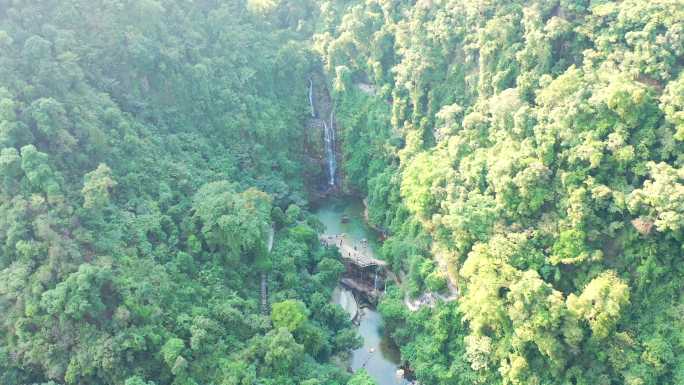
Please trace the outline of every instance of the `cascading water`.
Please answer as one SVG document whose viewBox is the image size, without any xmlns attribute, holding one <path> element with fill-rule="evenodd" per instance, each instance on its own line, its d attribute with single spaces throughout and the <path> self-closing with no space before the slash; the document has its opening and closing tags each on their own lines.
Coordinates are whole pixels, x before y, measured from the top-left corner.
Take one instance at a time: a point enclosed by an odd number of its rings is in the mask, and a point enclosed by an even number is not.
<svg viewBox="0 0 684 385">
<path fill-rule="evenodd" d="M 334 120 L 334 112 L 331 108 L 330 112 L 329 123 L 324 119 L 316 119 L 317 116 L 314 104 L 314 96 L 313 81 L 310 77 L 309 82 L 309 99 L 312 118 L 317 120 L 323 123 L 325 152 L 329 178 L 328 179 L 328 183 L 330 187 L 334 187 L 336 183 L 336 170 L 337 166 L 336 159 L 336 144 Z M 326 103 L 317 103 L 320 105 L 324 105 Z"/>
<path fill-rule="evenodd" d="M 330 116 L 330 124 L 324 124 L 325 132 L 326 152 L 328 160 L 329 178 L 329 185 L 334 187 L 335 183 L 336 165 L 335 140 L 334 113 L 334 111 L 331 111 Z"/>
<path fill-rule="evenodd" d="M 311 79 L 309 79 L 309 99 L 311 110 L 311 114 L 312 118 L 315 118 L 315 110 L 313 102 L 313 80 Z"/>
<path fill-rule="evenodd" d="M 374 277 L 374 290 L 378 290 L 378 274 L 376 270 Z"/>
</svg>

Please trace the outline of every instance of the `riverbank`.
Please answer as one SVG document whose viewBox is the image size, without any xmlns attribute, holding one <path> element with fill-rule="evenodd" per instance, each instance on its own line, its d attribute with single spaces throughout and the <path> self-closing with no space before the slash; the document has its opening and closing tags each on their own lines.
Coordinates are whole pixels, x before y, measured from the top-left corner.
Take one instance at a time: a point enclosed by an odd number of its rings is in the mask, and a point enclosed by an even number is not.
<svg viewBox="0 0 684 385">
<path fill-rule="evenodd" d="M 383 319 L 379 312 L 362 298 L 356 297 L 352 291 L 339 285 L 333 293 L 331 301 L 340 305 L 354 318 L 357 330 L 364 343 L 361 347 L 350 352 L 349 360 L 339 363 L 355 372 L 364 368 L 377 385 L 410 385 L 410 381 L 403 377 L 403 370 L 401 366 L 401 355 L 399 349 L 384 331 Z M 349 305 L 353 303 L 354 311 L 350 311 Z"/>
<path fill-rule="evenodd" d="M 359 321 L 358 331 L 364 342 L 362 347 L 352 352 L 351 367 L 353 371 L 365 369 L 372 378 L 376 381 L 377 385 L 408 385 L 411 383 L 400 375 L 403 372 L 401 368 L 401 355 L 399 349 L 384 332 L 383 320 L 381 314 L 373 308 L 367 307 L 361 310 Z"/>
</svg>

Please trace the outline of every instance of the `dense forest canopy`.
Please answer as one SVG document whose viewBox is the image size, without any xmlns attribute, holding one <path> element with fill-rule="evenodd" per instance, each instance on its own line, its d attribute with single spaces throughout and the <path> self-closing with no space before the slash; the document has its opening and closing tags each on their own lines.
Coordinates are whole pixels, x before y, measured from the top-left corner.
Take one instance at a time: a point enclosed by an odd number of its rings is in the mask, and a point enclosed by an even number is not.
<svg viewBox="0 0 684 385">
<path fill-rule="evenodd" d="M 389 332 L 420 384 L 558 385 L 652 385 L 684 383 L 684 76 L 684 2 L 680 0 L 227 0 L 0 0 L 0 384 L 225 385 L 369 385 L 373 381 L 364 371 L 350 375 L 338 359 L 360 342 L 345 312 L 328 299 L 345 269 L 336 252 L 319 246 L 320 223 L 310 212 L 324 176 L 322 134 L 309 126 L 308 84 L 312 76 L 326 80 L 336 112 L 343 192 L 367 198 L 369 223 L 388 234 L 380 252 L 402 282 L 389 287 L 379 306 Z M 425 293 L 457 292 L 459 299 L 411 310 L 404 303 Z M 258 285 L 266 276 L 270 293 L 268 310 L 261 307 Z"/>
<path fill-rule="evenodd" d="M 345 384 L 350 375 L 328 363 L 330 356 L 357 346 L 358 340 L 344 312 L 326 301 L 341 271 L 341 262 L 317 246 L 317 225 L 298 207 L 307 203 L 306 175 L 320 173 L 302 144 L 312 139 L 302 125 L 307 109 L 304 82 L 318 63 L 305 40 L 313 26 L 312 5 L 297 1 L 263 15 L 239 1 L 0 1 L 0 383 L 4 385 L 35 384 Z M 262 315 L 258 299 L 259 275 L 268 272 L 274 314 Z M 282 324 L 277 312 L 300 314 L 300 322 Z M 275 247 L 266 251 L 270 226 L 275 227 Z"/>
<path fill-rule="evenodd" d="M 405 289 L 412 295 L 458 287 L 460 300 L 416 313 L 408 312 L 398 291 L 388 297 L 381 306 L 393 334 L 422 384 L 684 384 L 684 320 L 682 251 L 684 208 L 684 120 L 684 3 L 680 1 L 471 1 L 463 0 L 332 2 L 322 4 L 322 25 L 313 42 L 335 84 L 343 122 L 345 182 L 369 198 L 370 220 L 393 233 L 383 250 L 397 271 L 406 271 L 409 282 Z"/>
</svg>

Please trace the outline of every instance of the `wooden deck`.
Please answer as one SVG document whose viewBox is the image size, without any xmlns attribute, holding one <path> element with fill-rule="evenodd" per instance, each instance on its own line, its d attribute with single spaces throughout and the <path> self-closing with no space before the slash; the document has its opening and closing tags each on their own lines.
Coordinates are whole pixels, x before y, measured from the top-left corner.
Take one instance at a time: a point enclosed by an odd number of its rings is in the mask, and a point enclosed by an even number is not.
<svg viewBox="0 0 684 385">
<path fill-rule="evenodd" d="M 354 245 L 343 235 L 322 235 L 320 239 L 322 243 L 328 246 L 333 246 L 338 248 L 343 259 L 363 268 L 371 266 L 378 266 L 383 267 L 387 266 L 387 262 L 373 257 L 372 252 L 367 244 L 361 245 Z"/>
</svg>

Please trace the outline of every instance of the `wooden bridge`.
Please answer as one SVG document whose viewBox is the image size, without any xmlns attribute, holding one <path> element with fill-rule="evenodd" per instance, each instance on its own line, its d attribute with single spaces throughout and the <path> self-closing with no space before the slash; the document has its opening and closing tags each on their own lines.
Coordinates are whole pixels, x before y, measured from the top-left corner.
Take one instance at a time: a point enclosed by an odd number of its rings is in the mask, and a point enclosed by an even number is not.
<svg viewBox="0 0 684 385">
<path fill-rule="evenodd" d="M 340 281 L 343 285 L 351 289 L 364 293 L 371 299 L 376 300 L 384 287 L 385 278 L 387 274 L 386 266 L 387 262 L 373 257 L 373 253 L 366 241 L 359 244 L 355 244 L 343 234 L 338 235 L 322 235 L 319 240 L 325 245 L 329 247 L 337 247 L 339 251 L 346 268 L 346 272 L 345 277 Z"/>
<path fill-rule="evenodd" d="M 355 245 L 351 243 L 343 233 L 338 235 L 322 235 L 320 239 L 322 243 L 328 246 L 333 246 L 339 249 L 342 259 L 359 267 L 364 268 L 372 266 L 384 267 L 387 266 L 387 262 L 377 259 L 372 256 L 372 251 L 366 242 L 359 245 Z"/>
</svg>

